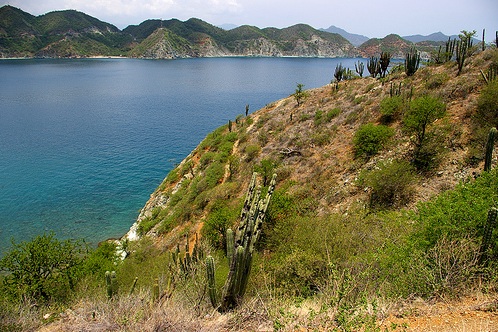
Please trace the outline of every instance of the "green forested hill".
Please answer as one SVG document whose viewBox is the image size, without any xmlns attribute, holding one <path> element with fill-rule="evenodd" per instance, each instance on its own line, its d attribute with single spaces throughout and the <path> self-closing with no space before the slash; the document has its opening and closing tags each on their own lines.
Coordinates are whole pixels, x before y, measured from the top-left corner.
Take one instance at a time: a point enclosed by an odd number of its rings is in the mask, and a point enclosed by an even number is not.
<svg viewBox="0 0 498 332">
<path fill-rule="evenodd" d="M 317 30 L 307 25 L 301 24 L 282 29 L 272 28 L 260 29 L 256 27 L 244 26 L 228 31 L 214 26 L 197 18 L 192 18 L 183 22 L 177 19 L 165 20 L 147 20 L 138 25 L 130 25 L 122 31 L 113 25 L 99 20 L 86 14 L 73 10 L 55 11 L 36 17 L 17 8 L 8 5 L 0 8 L 0 57 L 75 57 L 121 55 L 125 56 L 154 58 L 173 57 L 230 56 L 234 55 L 263 56 L 350 56 L 355 49 L 348 41 L 339 35 Z M 168 29 L 169 33 L 163 38 L 158 38 L 157 30 L 162 28 Z M 182 47 L 175 48 L 179 40 L 182 40 Z M 169 51 L 165 53 L 164 48 L 166 44 Z"/>
<path fill-rule="evenodd" d="M 0 57 L 76 57 L 100 55 L 118 55 L 125 51 L 128 43 L 132 41 L 131 36 L 124 34 L 115 26 L 74 10 L 55 11 L 39 16 L 34 16 L 19 9 L 11 6 L 2 6 L 0 10 Z"/>
</svg>

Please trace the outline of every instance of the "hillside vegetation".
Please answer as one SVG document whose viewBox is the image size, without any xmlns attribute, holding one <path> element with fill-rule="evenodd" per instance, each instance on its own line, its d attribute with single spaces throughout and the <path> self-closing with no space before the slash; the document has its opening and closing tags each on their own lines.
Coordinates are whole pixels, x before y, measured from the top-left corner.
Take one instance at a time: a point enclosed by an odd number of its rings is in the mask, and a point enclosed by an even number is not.
<svg viewBox="0 0 498 332">
<path fill-rule="evenodd" d="M 406 51 L 411 47 L 415 47 L 424 52 L 424 58 L 428 58 L 428 54 L 439 47 L 442 42 L 431 42 L 413 43 L 393 34 L 389 35 L 382 39 L 372 39 L 357 48 L 339 34 L 318 30 L 306 24 L 297 24 L 283 29 L 258 27 L 245 25 L 227 31 L 196 18 L 182 21 L 176 19 L 164 20 L 147 20 L 138 25 L 131 25 L 122 30 L 83 13 L 73 10 L 54 11 L 40 16 L 34 16 L 10 5 L 0 6 L 0 58 L 81 58 L 97 56 L 115 56 L 139 58 L 169 59 L 199 57 L 250 56 L 279 57 L 284 56 L 307 57 L 364 57 L 377 56 L 383 51 L 390 51 L 394 57 L 403 58 Z"/>
<path fill-rule="evenodd" d="M 97 249 L 87 251 L 82 242 L 58 242 L 53 235 L 44 235 L 13 248 L 0 263 L 13 273 L 5 278 L 1 292 L 0 330 L 88 331 L 334 331 L 406 331 L 423 304 L 469 296 L 487 300 L 476 306 L 491 327 L 496 319 L 497 234 L 495 206 L 498 199 L 498 176 L 496 152 L 490 160 L 486 148 L 491 128 L 498 126 L 498 52 L 495 46 L 487 49 L 469 48 L 461 69 L 455 60 L 429 64 L 408 77 L 402 65 L 393 66 L 384 78 L 360 77 L 347 70 L 344 77 L 318 89 L 305 90 L 301 84 L 288 98 L 273 102 L 251 114 L 242 113 L 211 133 L 166 177 L 142 210 L 136 224 L 118 243 L 106 242 Z M 253 172 L 259 172 L 258 180 L 262 187 L 261 196 L 265 198 L 272 174 L 277 174 L 277 184 L 262 226 L 262 233 L 253 255 L 247 288 L 234 309 L 221 313 L 212 308 L 210 297 L 219 296 L 229 270 L 226 251 L 230 244 L 227 228 L 237 229 L 245 195 Z M 207 275 L 205 256 L 212 255 L 216 271 L 213 285 Z M 115 270 L 116 276 L 106 289 L 105 272 Z M 50 252 L 58 257 L 65 251 L 64 260 L 50 261 Z M 490 171 L 483 171 L 486 156 Z M 115 250 L 128 256 L 122 261 Z"/>
</svg>

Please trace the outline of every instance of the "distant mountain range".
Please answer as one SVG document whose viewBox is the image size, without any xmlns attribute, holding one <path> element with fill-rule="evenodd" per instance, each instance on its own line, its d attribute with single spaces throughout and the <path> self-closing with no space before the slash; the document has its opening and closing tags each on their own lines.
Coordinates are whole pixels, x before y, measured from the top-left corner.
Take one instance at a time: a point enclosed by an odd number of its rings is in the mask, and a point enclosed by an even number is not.
<svg viewBox="0 0 498 332">
<path fill-rule="evenodd" d="M 319 29 L 330 33 L 335 33 L 339 34 L 349 41 L 350 43 L 356 47 L 360 46 L 362 44 L 370 39 L 371 38 L 361 35 L 357 34 L 353 34 L 346 31 L 333 25 L 326 29 Z"/>
<path fill-rule="evenodd" d="M 34 16 L 10 5 L 0 7 L 0 57 L 7 58 L 17 57 L 54 58 L 75 58 L 97 56 L 121 56 L 141 58 L 171 58 L 241 56 L 282 57 L 280 56 L 309 57 L 366 57 L 380 54 L 381 51 L 390 51 L 394 57 L 403 57 L 407 49 L 415 46 L 421 51 L 427 52 L 436 48 L 449 37 L 439 33 L 426 36 L 438 40 L 431 42 L 419 42 L 424 36 L 409 36 L 404 38 L 393 34 L 380 39 L 353 34 L 331 25 L 327 30 L 318 30 L 308 25 L 300 24 L 281 29 L 273 28 L 261 28 L 246 25 L 237 27 L 224 24 L 224 29 L 195 18 L 184 21 L 175 19 L 167 20 L 147 20 L 138 25 L 131 25 L 122 30 L 111 24 L 99 20 L 84 13 L 73 10 L 54 11 L 40 16 Z"/>
</svg>

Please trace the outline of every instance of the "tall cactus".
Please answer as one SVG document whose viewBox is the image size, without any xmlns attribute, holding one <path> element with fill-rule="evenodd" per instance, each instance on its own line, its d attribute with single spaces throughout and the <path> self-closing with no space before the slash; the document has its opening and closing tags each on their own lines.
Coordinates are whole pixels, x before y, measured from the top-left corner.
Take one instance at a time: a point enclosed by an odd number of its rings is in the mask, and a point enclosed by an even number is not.
<svg viewBox="0 0 498 332">
<path fill-rule="evenodd" d="M 488 257 L 488 250 L 491 243 L 491 239 L 493 231 L 496 225 L 496 219 L 498 212 L 498 208 L 492 207 L 488 212 L 486 223 L 484 227 L 484 232 L 480 249 L 480 254 L 479 263 L 481 264 L 487 261 Z"/>
<path fill-rule="evenodd" d="M 156 302 L 159 298 L 159 292 L 160 294 L 159 287 L 159 279 L 157 278 L 155 278 L 153 286 L 152 297 L 151 301 L 152 303 Z"/>
<path fill-rule="evenodd" d="M 485 51 L 486 47 L 485 40 L 485 29 L 483 29 L 482 40 L 482 51 Z"/>
<path fill-rule="evenodd" d="M 218 304 L 217 293 L 216 295 L 215 279 L 215 275 L 214 260 L 212 256 L 208 256 L 206 259 L 206 266 L 208 285 L 208 292 L 211 303 L 214 308 L 217 308 Z"/>
<path fill-rule="evenodd" d="M 234 238 L 232 229 L 228 228 L 226 233 L 227 241 L 227 253 L 228 267 L 230 267 L 234 251 Z"/>
<path fill-rule="evenodd" d="M 109 300 L 113 299 L 113 298 L 116 294 L 116 273 L 115 271 L 109 272 L 111 271 L 106 271 L 105 274 L 106 283 L 107 287 L 106 286 L 107 296 Z"/>
<path fill-rule="evenodd" d="M 494 147 L 495 139 L 497 133 L 497 129 L 495 127 L 491 128 L 488 134 L 488 139 L 487 139 L 485 155 L 485 160 L 484 171 L 488 172 L 491 170 L 492 160 L 492 156 Z"/>
<path fill-rule="evenodd" d="M 467 51 L 467 43 L 461 40 L 457 41 L 456 48 L 456 60 L 458 68 L 458 72 L 457 74 L 458 76 L 461 72 L 463 68 L 465 62 Z"/>
<path fill-rule="evenodd" d="M 135 289 L 138 279 L 138 277 L 135 277 L 135 278 L 130 289 L 129 295 L 131 296 L 133 293 Z"/>
<path fill-rule="evenodd" d="M 260 199 L 261 191 L 261 186 L 256 187 L 256 181 L 257 173 L 255 172 L 252 177 L 246 196 L 242 210 L 239 224 L 234 241 L 233 250 L 231 248 L 230 269 L 224 287 L 219 305 L 216 298 L 215 290 L 211 290 L 214 285 L 214 264 L 212 256 L 208 256 L 206 260 L 210 299 L 214 307 L 221 312 L 225 312 L 231 310 L 239 303 L 245 292 L 251 269 L 253 253 L 256 244 L 261 234 L 262 224 L 276 184 L 276 174 L 274 174 L 266 195 L 264 199 Z"/>
</svg>

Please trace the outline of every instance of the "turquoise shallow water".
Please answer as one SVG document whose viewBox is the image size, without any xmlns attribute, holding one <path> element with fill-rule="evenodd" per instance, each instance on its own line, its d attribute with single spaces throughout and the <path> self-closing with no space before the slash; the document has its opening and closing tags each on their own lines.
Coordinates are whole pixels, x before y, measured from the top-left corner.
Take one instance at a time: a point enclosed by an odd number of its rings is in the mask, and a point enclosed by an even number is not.
<svg viewBox="0 0 498 332">
<path fill-rule="evenodd" d="M 109 59 L 66 60 L 0 60 L 0 255 L 9 248 L 11 237 L 18 242 L 52 230 L 61 238 L 83 238 L 93 244 L 110 237 L 119 237 L 126 233 L 150 195 L 176 163 L 186 157 L 208 133 L 244 112 L 248 103 L 252 112 L 293 92 L 297 83 L 304 84 L 306 89 L 318 87 L 330 83 L 335 67 L 339 62 L 354 69 L 355 59 L 240 58 L 239 58 L 217 59 L 155 60 Z"/>
</svg>

